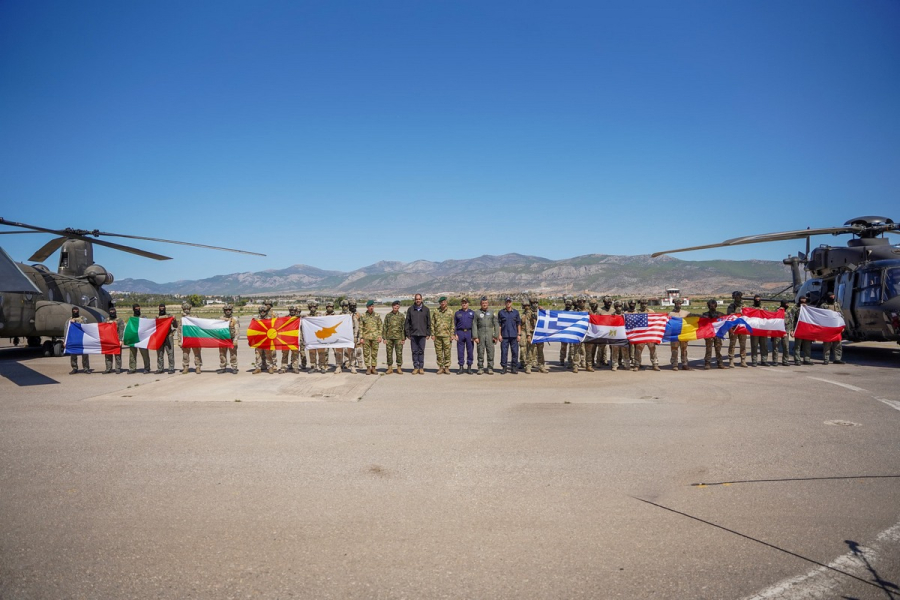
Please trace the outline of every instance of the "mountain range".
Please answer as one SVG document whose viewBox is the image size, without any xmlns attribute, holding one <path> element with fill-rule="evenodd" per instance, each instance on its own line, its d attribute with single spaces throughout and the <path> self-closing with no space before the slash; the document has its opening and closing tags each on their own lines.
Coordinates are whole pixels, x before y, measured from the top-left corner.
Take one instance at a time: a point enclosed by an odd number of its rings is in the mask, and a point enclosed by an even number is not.
<svg viewBox="0 0 900 600">
<path fill-rule="evenodd" d="M 593 254 L 560 260 L 517 254 L 485 255 L 477 258 L 436 262 L 421 260 L 410 262 L 383 261 L 349 272 L 326 270 L 301 264 L 279 269 L 219 275 L 204 279 L 157 283 L 143 279 L 119 279 L 109 286 L 110 291 L 164 294 L 241 295 L 305 293 L 344 295 L 362 294 L 380 296 L 447 293 L 514 293 L 526 291 L 550 295 L 565 293 L 599 293 L 660 296 L 667 287 L 679 287 L 683 294 L 728 294 L 737 288 L 746 292 L 777 291 L 790 283 L 790 270 L 779 261 L 748 260 L 744 261 L 711 260 L 707 261 L 687 261 L 667 256 L 652 258 L 648 255 L 629 256 Z"/>
</svg>

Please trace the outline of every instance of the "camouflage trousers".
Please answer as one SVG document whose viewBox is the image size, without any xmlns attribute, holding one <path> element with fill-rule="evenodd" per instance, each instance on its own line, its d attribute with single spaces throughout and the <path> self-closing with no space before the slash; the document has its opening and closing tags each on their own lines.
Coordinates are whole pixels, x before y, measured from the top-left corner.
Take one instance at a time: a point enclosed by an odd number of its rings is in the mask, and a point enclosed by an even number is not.
<svg viewBox="0 0 900 600">
<path fill-rule="evenodd" d="M 161 346 L 157 351 L 157 370 L 161 371 L 164 370 L 165 357 L 168 356 L 169 370 L 174 370 L 174 351 L 172 335 L 169 335 Z"/>
<path fill-rule="evenodd" d="M 746 363 L 746 350 L 747 334 L 736 334 L 729 332 L 728 360 L 730 364 L 733 364 L 735 357 L 734 351 L 736 346 L 738 346 L 742 365 Z"/>
<path fill-rule="evenodd" d="M 276 368 L 275 361 L 274 351 L 260 348 L 256 348 L 255 352 L 256 358 L 256 368 L 262 370 L 266 370 L 270 373 L 275 373 Z"/>
<path fill-rule="evenodd" d="M 228 363 L 228 355 L 230 352 L 231 364 L 232 369 L 236 372 L 238 367 L 237 360 L 237 347 L 235 346 L 230 348 L 227 347 L 219 348 L 219 365 L 220 369 L 225 369 Z"/>
<path fill-rule="evenodd" d="M 718 365 L 722 366 L 722 339 L 718 337 L 705 338 L 705 353 L 704 358 L 706 365 L 710 365 L 714 351 Z"/>
<path fill-rule="evenodd" d="M 533 354 L 532 366 L 541 367 L 545 367 L 544 343 L 540 343 L 536 344 L 529 344 L 530 350 Z"/>
<path fill-rule="evenodd" d="M 823 342 L 823 359 L 826 364 L 830 361 L 832 353 L 833 353 L 834 360 L 842 360 L 842 342 L 838 341 L 839 342 Z"/>
<path fill-rule="evenodd" d="M 129 371 L 135 371 L 137 366 L 137 355 L 139 351 L 142 358 L 144 371 L 150 371 L 149 349 L 143 348 L 129 347 Z"/>
<path fill-rule="evenodd" d="M 777 355 L 780 349 L 782 356 L 782 364 L 787 366 L 790 356 L 790 346 L 789 336 L 786 335 L 780 338 L 772 338 L 772 345 L 773 361 L 777 363 Z"/>
<path fill-rule="evenodd" d="M 650 361 L 652 366 L 658 366 L 657 347 L 657 343 L 641 343 L 635 344 L 634 351 L 634 359 L 632 365 L 634 367 L 640 368 L 642 364 L 642 356 L 644 347 L 648 347 Z"/>
<path fill-rule="evenodd" d="M 310 349 L 308 352 L 310 369 L 324 371 L 328 368 L 328 348 L 321 348 L 319 349 Z"/>
<path fill-rule="evenodd" d="M 478 368 L 481 369 L 488 368 L 493 369 L 495 353 L 495 343 L 488 337 L 486 338 L 481 338 L 480 343 L 477 344 L 477 358 Z M 485 364 L 485 354 L 487 359 Z"/>
<path fill-rule="evenodd" d="M 377 357 L 379 345 L 377 338 L 375 339 L 365 339 L 361 340 L 365 365 L 367 367 L 377 367 Z"/>
<path fill-rule="evenodd" d="M 105 362 L 107 371 L 113 369 L 113 363 L 115 363 L 115 368 L 120 371 L 122 367 L 122 358 L 121 353 L 116 355 L 105 355 Z"/>
<path fill-rule="evenodd" d="M 679 351 L 680 353 L 680 361 L 683 367 L 687 367 L 689 362 L 688 355 L 688 341 L 678 341 L 676 342 L 671 342 L 670 345 L 671 352 L 670 363 L 673 367 L 677 366 L 679 362 Z"/>
<path fill-rule="evenodd" d="M 569 348 L 568 347 L 569 360 L 567 366 L 573 369 L 582 366 L 584 362 L 585 352 L 584 344 L 578 343 L 580 344 L 568 344 Z"/>
<path fill-rule="evenodd" d="M 434 343 L 438 368 L 449 368 L 451 363 L 451 336 L 434 336 Z"/>
<path fill-rule="evenodd" d="M 611 371 L 615 371 L 619 368 L 620 364 L 623 364 L 628 358 L 629 349 L 630 345 L 612 345 L 609 347 L 611 360 L 610 358 Z"/>
<path fill-rule="evenodd" d="M 801 358 L 804 363 L 809 364 L 811 363 L 811 340 L 805 340 L 795 339 L 794 350 L 794 357 L 795 363 L 799 364 L 801 362 Z"/>
<path fill-rule="evenodd" d="M 197 369 L 202 367 L 201 348 L 186 348 L 182 347 L 183 356 L 182 363 L 183 370 L 189 369 L 190 363 L 190 357 L 193 352 L 194 358 L 194 364 Z"/>
<path fill-rule="evenodd" d="M 90 360 L 88 354 L 80 355 L 82 358 L 82 366 L 84 370 L 90 369 Z M 73 369 L 78 369 L 78 355 L 71 355 L 70 360 L 70 364 Z"/>
<path fill-rule="evenodd" d="M 567 366 L 568 350 L 569 344 L 560 342 L 560 348 L 559 361 L 562 366 Z"/>
<path fill-rule="evenodd" d="M 757 356 L 759 355 L 763 364 L 765 364 L 768 360 L 768 338 L 764 337 L 750 335 L 750 342 L 751 362 L 755 364 L 757 363 Z"/>
<path fill-rule="evenodd" d="M 389 368 L 393 366 L 395 357 L 397 367 L 402 367 L 402 356 L 403 340 L 399 339 L 385 339 L 386 355 L 386 363 Z"/>
<path fill-rule="evenodd" d="M 286 349 L 281 351 L 281 362 L 280 371 L 284 372 L 288 370 L 291 370 L 295 372 L 299 372 L 300 364 L 300 358 L 301 354 L 300 350 Z"/>
</svg>

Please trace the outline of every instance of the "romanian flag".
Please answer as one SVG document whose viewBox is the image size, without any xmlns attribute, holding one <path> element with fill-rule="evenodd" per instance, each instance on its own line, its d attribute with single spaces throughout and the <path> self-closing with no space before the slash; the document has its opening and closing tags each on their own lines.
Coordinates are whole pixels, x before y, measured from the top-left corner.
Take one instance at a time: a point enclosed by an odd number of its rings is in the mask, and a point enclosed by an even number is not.
<svg viewBox="0 0 900 600">
<path fill-rule="evenodd" d="M 288 349 L 295 350 L 299 349 L 299 342 L 300 318 L 291 316 L 266 319 L 252 319 L 246 334 L 250 347 L 268 350 L 284 350 Z"/>
</svg>

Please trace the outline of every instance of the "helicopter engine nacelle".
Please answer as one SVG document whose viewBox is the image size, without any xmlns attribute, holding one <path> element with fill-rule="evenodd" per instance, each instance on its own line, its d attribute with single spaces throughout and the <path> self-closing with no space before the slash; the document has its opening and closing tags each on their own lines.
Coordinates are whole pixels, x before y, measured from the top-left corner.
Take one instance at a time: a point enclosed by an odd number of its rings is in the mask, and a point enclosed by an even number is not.
<svg viewBox="0 0 900 600">
<path fill-rule="evenodd" d="M 98 264 L 93 264 L 86 268 L 84 272 L 84 275 L 91 284 L 98 287 L 111 284 L 114 280 L 114 275 Z"/>
</svg>

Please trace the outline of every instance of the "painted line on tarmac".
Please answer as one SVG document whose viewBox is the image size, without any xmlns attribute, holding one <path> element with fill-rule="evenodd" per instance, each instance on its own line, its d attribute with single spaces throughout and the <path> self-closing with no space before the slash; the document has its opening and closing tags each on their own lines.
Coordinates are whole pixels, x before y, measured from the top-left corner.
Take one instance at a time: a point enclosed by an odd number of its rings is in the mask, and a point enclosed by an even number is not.
<svg viewBox="0 0 900 600">
<path fill-rule="evenodd" d="M 873 542 L 868 547 L 853 545 L 850 552 L 840 556 L 824 566 L 816 568 L 802 575 L 785 579 L 750 596 L 746 597 L 742 600 L 766 600 L 774 598 L 785 600 L 801 600 L 834 597 L 833 590 L 847 581 L 840 574 L 844 574 L 860 580 L 866 576 L 875 577 L 878 583 L 866 582 L 883 589 L 892 597 L 889 590 L 885 589 L 874 567 L 878 563 L 880 556 L 890 556 L 900 548 L 900 521 L 898 523 L 878 534 Z"/>
<path fill-rule="evenodd" d="M 875 398 L 875 399 L 899 411 L 900 411 L 900 401 L 881 398 Z"/>
<path fill-rule="evenodd" d="M 819 381 L 828 383 L 849 389 L 853 391 L 860 392 L 867 392 L 867 390 L 852 385 L 839 382 L 817 377 L 807 376 L 807 378 Z"/>
</svg>

